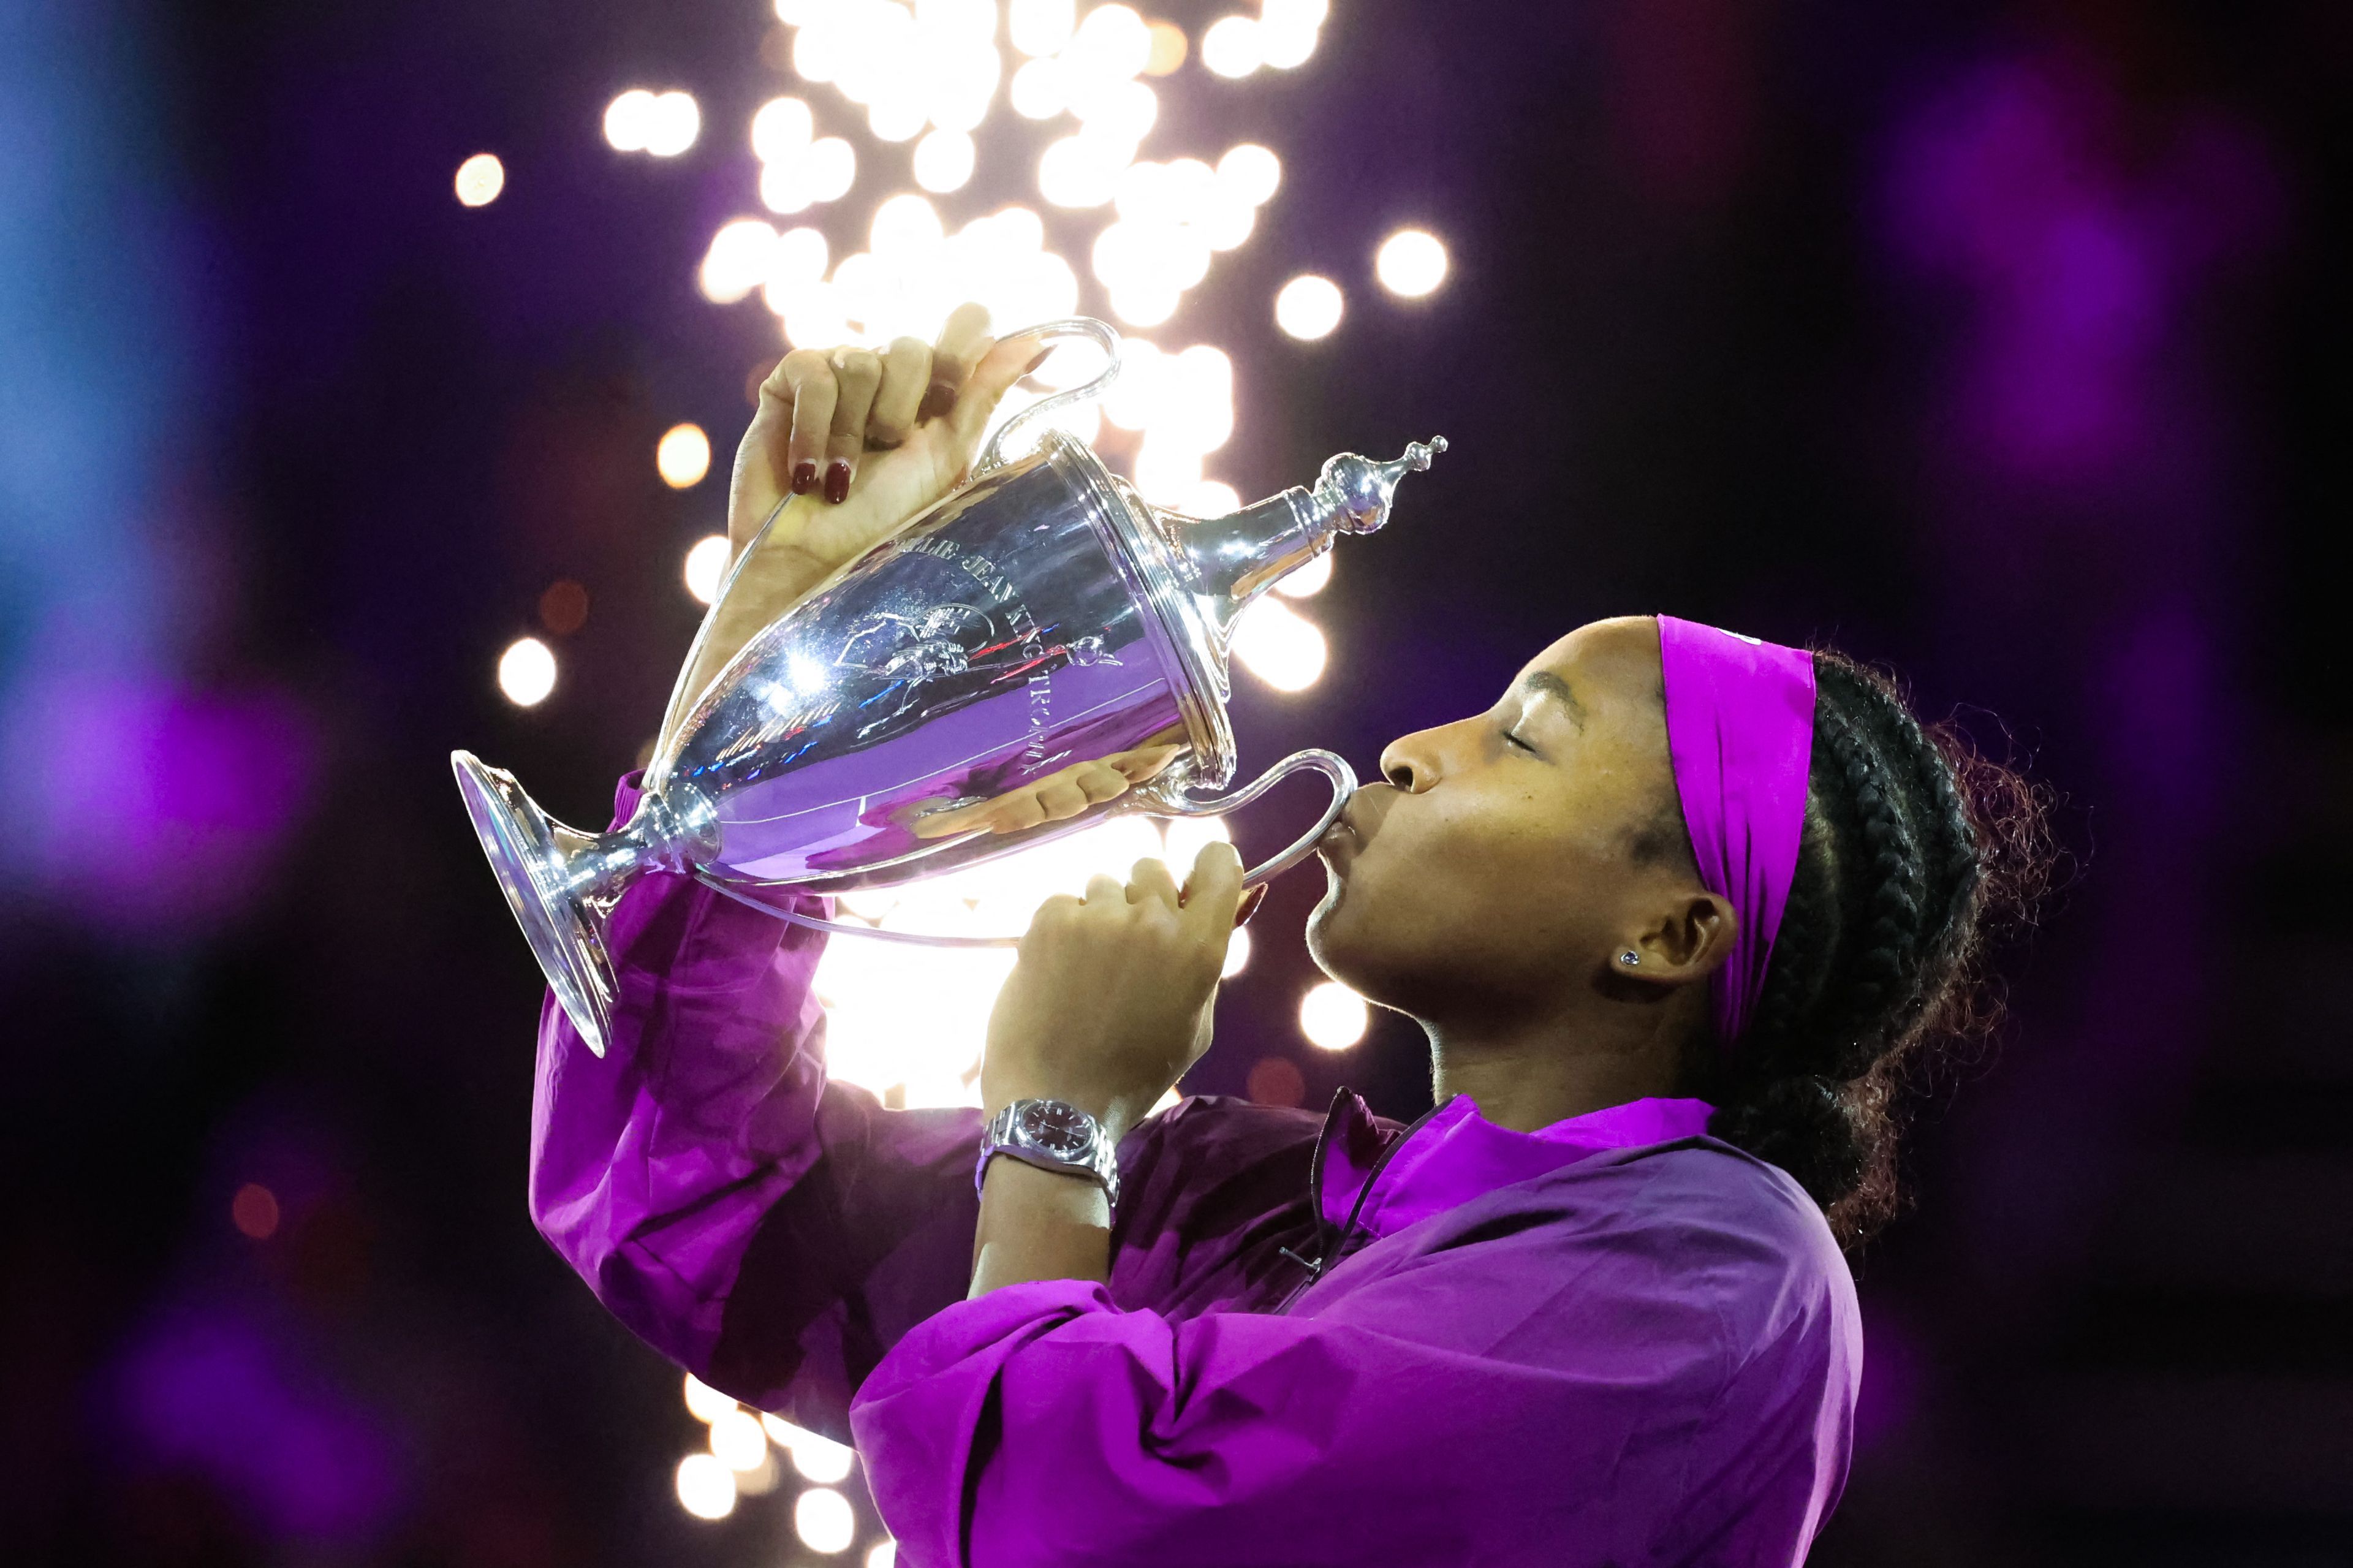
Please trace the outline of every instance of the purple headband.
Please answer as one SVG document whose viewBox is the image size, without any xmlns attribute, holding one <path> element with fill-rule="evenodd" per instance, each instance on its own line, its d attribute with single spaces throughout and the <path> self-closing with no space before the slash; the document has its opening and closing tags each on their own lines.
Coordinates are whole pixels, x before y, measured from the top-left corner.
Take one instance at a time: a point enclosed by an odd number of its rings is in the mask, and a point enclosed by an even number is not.
<svg viewBox="0 0 2353 1568">
<path fill-rule="evenodd" d="M 1727 1047 L 1743 1034 L 1761 992 L 1798 861 L 1810 759 L 1816 686 L 1811 657 L 1802 651 L 1660 614 L 1658 622 L 1671 764 L 1703 883 L 1735 906 L 1740 924 L 1732 952 L 1714 978 L 1713 1001 L 1719 1038 Z"/>
</svg>

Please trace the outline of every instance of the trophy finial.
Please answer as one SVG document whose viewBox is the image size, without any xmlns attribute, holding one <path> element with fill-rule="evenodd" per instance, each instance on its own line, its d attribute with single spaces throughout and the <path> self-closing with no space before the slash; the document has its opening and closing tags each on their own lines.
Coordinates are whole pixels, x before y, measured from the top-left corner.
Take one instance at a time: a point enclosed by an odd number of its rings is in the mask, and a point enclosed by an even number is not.
<svg viewBox="0 0 2353 1568">
<path fill-rule="evenodd" d="M 1216 656 L 1212 661 L 1221 673 L 1232 629 L 1243 609 L 1283 577 L 1331 549 L 1336 534 L 1370 534 L 1388 522 L 1396 486 L 1405 474 L 1425 468 L 1448 445 L 1442 437 L 1411 444 L 1399 458 L 1380 464 L 1356 454 L 1341 454 L 1326 461 L 1314 488 L 1294 487 L 1223 517 L 1198 519 L 1156 511 L 1177 578 L 1189 591 Z"/>
<path fill-rule="evenodd" d="M 1428 443 L 1412 442 L 1398 459 L 1378 464 L 1354 453 L 1338 455 L 1325 462 L 1313 494 L 1314 502 L 1329 514 L 1342 531 L 1358 534 L 1373 533 L 1387 522 L 1396 486 L 1406 473 L 1429 468 L 1433 458 L 1448 448 L 1443 436 L 1434 436 Z"/>
</svg>

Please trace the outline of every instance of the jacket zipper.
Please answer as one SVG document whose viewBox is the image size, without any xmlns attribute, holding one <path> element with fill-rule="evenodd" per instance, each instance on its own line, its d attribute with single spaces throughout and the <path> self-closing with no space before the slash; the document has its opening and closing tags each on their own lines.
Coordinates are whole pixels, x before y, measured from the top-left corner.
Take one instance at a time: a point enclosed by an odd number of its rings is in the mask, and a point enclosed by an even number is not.
<svg viewBox="0 0 2353 1568">
<path fill-rule="evenodd" d="M 1333 1254 L 1353 1233 L 1365 1203 L 1387 1164 L 1417 1131 L 1442 1109 L 1443 1101 L 1430 1107 L 1384 1150 L 1360 1187 L 1345 1222 L 1335 1239 L 1328 1245 L 1324 1240 L 1325 1226 L 1320 1190 L 1324 1142 L 1320 1140 L 1311 1164 L 1311 1200 L 1314 1202 L 1319 1257 L 1311 1262 L 1284 1247 L 1281 1254 L 1303 1264 L 1310 1273 L 1274 1310 L 1276 1315 L 1287 1314 L 1288 1309 L 1307 1288 L 1316 1282 L 1333 1260 Z"/>
</svg>

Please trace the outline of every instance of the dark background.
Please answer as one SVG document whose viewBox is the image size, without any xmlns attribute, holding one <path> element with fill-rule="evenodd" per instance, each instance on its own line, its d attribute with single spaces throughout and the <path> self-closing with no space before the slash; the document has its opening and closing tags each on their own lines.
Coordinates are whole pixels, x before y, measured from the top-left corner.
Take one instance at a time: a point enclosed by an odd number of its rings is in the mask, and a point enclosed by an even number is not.
<svg viewBox="0 0 2353 1568">
<path fill-rule="evenodd" d="M 1317 56 L 1297 72 L 1170 79 L 1147 156 L 1263 140 L 1285 159 L 1282 193 L 1160 340 L 1223 342 L 1239 362 L 1238 433 L 1212 470 L 1252 494 L 1440 429 L 1455 446 L 1310 609 L 1333 637 L 1334 671 L 1299 698 L 1240 682 L 1244 761 L 1325 742 L 1368 770 L 1388 737 L 1483 705 L 1536 647 L 1590 616 L 1661 608 L 1883 660 L 2053 786 L 2076 871 L 2041 933 L 2009 957 L 2010 1026 L 1926 1092 L 1909 1215 L 1859 1259 L 1871 1348 L 1852 1486 L 1814 1556 L 1820 1564 L 2353 1563 L 2353 1073 L 2342 587 L 2330 543 L 2347 516 L 2348 193 L 2353 11 L 2343 5 L 1337 1 Z M 774 319 L 700 298 L 693 269 L 716 223 L 757 208 L 744 121 L 792 79 L 761 61 L 761 3 L 0 0 L 0 1181 L 13 1196 L 0 1281 L 0 1555 L 24 1564 L 791 1563 L 788 1484 L 712 1526 L 679 1510 L 670 1473 L 696 1434 L 671 1371 L 607 1319 L 531 1230 L 522 1200 L 535 973 L 469 837 L 443 759 L 459 744 L 515 770 L 558 816 L 589 822 L 649 729 L 694 619 L 676 562 L 722 516 L 721 479 L 671 493 L 649 461 L 659 431 L 691 417 L 732 448 Z M 1427 1051 L 1398 1020 L 1336 1057 L 1295 1036 L 1306 875 L 1278 886 L 1192 1089 L 1238 1093 L 1261 1057 L 1294 1055 L 1314 1104 L 1345 1081 L 1401 1119 L 1428 1105 Z M 564 576 L 592 595 L 554 699 L 527 711 L 499 699 L 491 666 Z M 615 154 L 597 132 L 604 103 L 639 82 L 698 93 L 702 139 L 671 162 Z M 954 220 L 1024 200 L 1040 133 L 998 101 Z M 1448 287 L 1409 307 L 1372 284 L 1372 247 L 1399 222 L 1428 224 L 1453 250 Z M 1340 331 L 1310 346 L 1271 330 L 1272 290 L 1310 268 L 1349 290 Z M 507 194 L 479 211 L 450 199 L 457 163 L 487 147 L 506 161 Z M 232 1194 L 266 1183 L 283 1215 L 264 1243 L 232 1227 Z M 904 167 L 863 138 L 857 213 Z M 1209 8 L 1144 5 L 1198 32 Z M 1093 231 L 1048 215 L 1067 254 Z"/>
</svg>

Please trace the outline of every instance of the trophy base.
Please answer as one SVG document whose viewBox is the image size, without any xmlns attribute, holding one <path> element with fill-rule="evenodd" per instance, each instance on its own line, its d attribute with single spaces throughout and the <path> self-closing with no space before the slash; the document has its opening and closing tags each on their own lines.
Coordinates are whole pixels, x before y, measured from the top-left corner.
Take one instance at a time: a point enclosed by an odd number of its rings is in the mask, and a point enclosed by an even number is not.
<svg viewBox="0 0 2353 1568">
<path fill-rule="evenodd" d="M 457 751 L 450 759 L 466 807 L 505 897 L 561 1006 L 593 1053 L 601 1058 L 607 1050 L 614 981 L 600 933 L 598 915 L 572 888 L 566 864 L 572 853 L 590 841 L 551 819 L 525 795 L 510 773 L 486 765 L 468 751 Z"/>
</svg>

